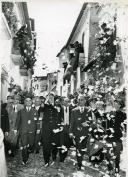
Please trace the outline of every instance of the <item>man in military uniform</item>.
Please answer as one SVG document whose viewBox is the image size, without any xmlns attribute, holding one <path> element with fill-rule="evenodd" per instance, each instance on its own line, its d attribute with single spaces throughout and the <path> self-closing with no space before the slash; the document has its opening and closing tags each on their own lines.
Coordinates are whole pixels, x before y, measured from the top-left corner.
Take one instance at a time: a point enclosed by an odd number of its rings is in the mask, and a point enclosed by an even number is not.
<svg viewBox="0 0 128 177">
<path fill-rule="evenodd" d="M 18 116 L 16 121 L 15 132 L 16 134 L 19 129 L 20 140 L 21 140 L 22 157 L 23 162 L 22 163 L 24 166 L 27 162 L 29 157 L 29 153 L 33 152 L 34 150 L 34 144 L 36 128 L 36 122 L 35 115 L 36 111 L 31 107 L 32 103 L 32 100 L 28 95 L 25 100 L 25 105 L 24 109 L 23 109 L 18 112 Z"/>
<path fill-rule="evenodd" d="M 54 141 L 53 143 L 53 138 L 54 130 L 56 126 L 57 111 L 54 106 L 54 95 L 51 93 L 50 93 L 47 98 L 47 104 L 44 105 L 44 114 L 42 122 L 42 140 L 43 150 L 43 154 L 46 168 L 49 164 L 51 155 L 52 155 L 52 160 L 55 161 L 56 159 L 57 151 L 58 151 L 56 146 L 55 145 Z"/>
</svg>

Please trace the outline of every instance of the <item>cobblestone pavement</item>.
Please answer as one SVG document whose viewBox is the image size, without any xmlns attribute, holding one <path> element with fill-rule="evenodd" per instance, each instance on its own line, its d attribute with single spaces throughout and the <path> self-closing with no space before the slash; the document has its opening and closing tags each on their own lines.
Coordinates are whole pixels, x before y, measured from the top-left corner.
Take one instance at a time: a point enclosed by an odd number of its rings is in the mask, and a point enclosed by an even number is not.
<svg viewBox="0 0 128 177">
<path fill-rule="evenodd" d="M 13 158 L 9 158 L 7 159 L 8 173 L 8 177 L 102 177 L 104 173 L 105 175 L 106 169 L 103 163 L 98 167 L 96 168 L 89 164 L 87 157 L 86 156 L 83 162 L 83 167 L 82 171 L 77 171 L 75 166 L 76 160 L 75 155 L 75 151 L 72 150 L 66 160 L 65 163 L 60 163 L 57 161 L 52 167 L 51 165 L 48 167 L 44 167 L 44 164 L 42 152 L 41 150 L 39 154 L 30 154 L 29 162 L 26 166 L 22 166 L 21 163 L 21 154 L 19 153 Z M 126 177 L 125 172 L 121 171 L 121 177 Z M 107 176 L 108 175 L 104 176 L 107 177 Z"/>
</svg>

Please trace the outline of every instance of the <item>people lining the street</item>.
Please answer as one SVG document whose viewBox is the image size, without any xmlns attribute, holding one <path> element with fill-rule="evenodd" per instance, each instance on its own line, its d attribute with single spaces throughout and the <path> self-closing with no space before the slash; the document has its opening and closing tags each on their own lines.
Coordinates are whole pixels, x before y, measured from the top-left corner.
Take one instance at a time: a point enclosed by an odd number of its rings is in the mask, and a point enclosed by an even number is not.
<svg viewBox="0 0 128 177">
<path fill-rule="evenodd" d="M 123 110 L 122 104 L 120 101 L 111 99 L 106 101 L 106 106 L 104 100 L 101 99 L 88 97 L 84 94 L 79 94 L 78 99 L 70 99 L 67 97 L 64 98 L 62 103 L 62 98 L 58 97 L 55 97 L 53 93 L 49 93 L 47 97 L 45 98 L 41 96 L 36 96 L 32 98 L 30 96 L 26 96 L 24 103 L 24 105 L 19 104 L 21 98 L 17 95 L 13 96 L 7 96 L 7 104 L 2 104 L 2 129 L 4 134 L 5 140 L 5 147 L 7 147 L 9 153 L 13 156 L 15 155 L 16 147 L 20 141 L 22 156 L 22 164 L 26 165 L 28 161 L 30 153 L 34 153 L 39 154 L 42 145 L 43 155 L 45 166 L 53 165 L 59 157 L 59 162 L 64 162 L 69 153 L 71 147 L 77 148 L 76 149 L 77 169 L 81 171 L 82 163 L 85 154 L 88 155 L 89 162 L 93 165 L 98 165 L 104 160 L 106 160 L 109 174 L 119 174 L 120 170 L 120 156 L 123 149 L 122 136 L 123 138 L 123 131 L 126 132 L 124 122 L 126 119 L 126 114 Z"/>
</svg>

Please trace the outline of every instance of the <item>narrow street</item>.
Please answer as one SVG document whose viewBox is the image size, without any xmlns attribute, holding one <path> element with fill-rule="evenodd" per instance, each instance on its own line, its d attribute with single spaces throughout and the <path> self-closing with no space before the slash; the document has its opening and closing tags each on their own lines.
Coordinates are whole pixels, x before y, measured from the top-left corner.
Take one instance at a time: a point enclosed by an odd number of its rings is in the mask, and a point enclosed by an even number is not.
<svg viewBox="0 0 128 177">
<path fill-rule="evenodd" d="M 55 164 L 51 165 L 48 167 L 44 167 L 43 155 L 41 149 L 39 154 L 31 154 L 29 160 L 28 164 L 25 166 L 21 165 L 21 161 L 20 153 L 17 154 L 15 158 L 10 159 L 9 158 L 7 163 L 8 167 L 8 177 L 101 177 L 104 175 L 106 175 L 105 177 L 107 177 L 106 170 L 106 167 L 103 161 L 99 167 L 94 167 L 88 162 L 88 158 L 86 156 L 83 162 L 83 167 L 81 171 L 77 171 L 75 164 L 76 162 L 76 158 L 74 157 L 75 153 L 75 151 L 74 150 L 70 150 L 70 155 L 69 155 L 64 163 L 59 163 L 58 160 L 60 159 L 57 159 L 57 161 Z M 121 171 L 121 177 L 126 177 L 126 175 L 124 171 Z"/>
<path fill-rule="evenodd" d="M 82 0 L 50 0 L 36 1 L 30 0 L 29 2 L 7 1 L 1 2 L 1 47 L 2 54 L 0 57 L 1 65 L 0 69 L 1 73 L 1 87 L 0 91 L 1 99 L 0 134 L 0 177 L 126 177 L 128 157 L 126 148 L 128 107 L 128 22 L 128 5 L 109 2 L 105 3 L 93 2 L 89 2 Z M 59 156 L 57 154 L 59 148 Z M 67 148 L 69 150 L 67 155 Z"/>
</svg>

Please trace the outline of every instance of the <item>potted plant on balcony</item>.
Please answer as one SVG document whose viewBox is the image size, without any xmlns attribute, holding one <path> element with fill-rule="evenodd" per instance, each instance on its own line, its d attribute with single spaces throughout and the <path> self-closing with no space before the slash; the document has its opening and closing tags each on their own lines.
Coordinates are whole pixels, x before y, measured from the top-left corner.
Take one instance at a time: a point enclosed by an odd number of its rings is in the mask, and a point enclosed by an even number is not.
<svg viewBox="0 0 128 177">
<path fill-rule="evenodd" d="M 12 2 L 2 2 L 2 11 L 7 21 L 7 22 L 12 34 L 12 36 L 14 36 L 18 28 L 18 24 L 17 26 L 18 22 L 17 18 L 14 8 L 14 3 Z"/>
</svg>

